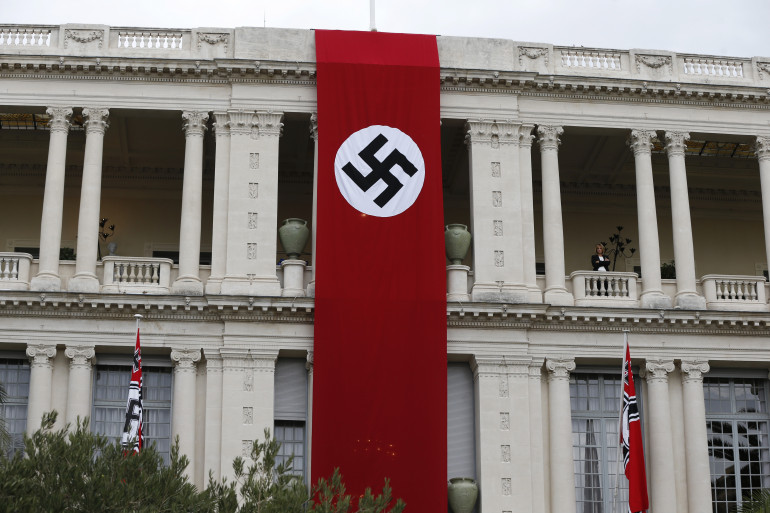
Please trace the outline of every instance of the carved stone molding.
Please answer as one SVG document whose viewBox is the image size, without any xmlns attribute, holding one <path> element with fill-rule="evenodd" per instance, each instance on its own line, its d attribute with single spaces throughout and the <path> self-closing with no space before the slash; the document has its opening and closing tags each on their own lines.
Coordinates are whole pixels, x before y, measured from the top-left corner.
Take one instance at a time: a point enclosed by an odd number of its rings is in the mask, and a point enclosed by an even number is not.
<svg viewBox="0 0 770 513">
<path fill-rule="evenodd" d="M 199 50 L 204 42 L 209 45 L 214 45 L 223 44 L 225 53 L 227 51 L 229 40 L 229 33 L 225 33 L 199 32 L 197 38 L 197 46 Z"/>
<path fill-rule="evenodd" d="M 709 372 L 710 366 L 706 360 L 700 360 L 696 359 L 692 360 L 683 360 L 681 362 L 681 366 L 683 383 L 697 382 L 698 383 L 702 382 L 703 374 Z"/>
<path fill-rule="evenodd" d="M 686 132 L 674 131 L 665 131 L 665 138 L 666 143 L 665 147 L 666 151 L 669 156 L 684 157 L 686 146 L 686 141 L 690 139 L 690 134 Z"/>
<path fill-rule="evenodd" d="M 82 367 L 90 369 L 91 365 L 91 359 L 93 359 L 96 353 L 93 346 L 78 345 L 76 346 L 68 346 L 65 350 L 65 355 L 71 360 L 70 365 L 71 368 Z"/>
<path fill-rule="evenodd" d="M 535 381 L 542 381 L 543 375 L 542 370 L 544 361 L 531 362 L 528 369 L 529 379 Z"/>
<path fill-rule="evenodd" d="M 668 383 L 668 374 L 672 372 L 675 368 L 673 360 L 653 359 L 647 359 L 645 365 L 645 379 L 649 382 L 655 382 Z"/>
<path fill-rule="evenodd" d="M 549 49 L 541 47 L 519 47 L 519 62 L 520 66 L 523 66 L 523 58 L 526 57 L 531 60 L 535 60 L 544 57 L 544 62 L 547 67 L 549 63 Z"/>
<path fill-rule="evenodd" d="M 671 56 L 666 56 L 648 55 L 636 54 L 635 59 L 636 67 L 638 72 L 641 72 L 641 64 L 648 68 L 657 69 L 667 66 L 673 71 L 672 61 Z"/>
<path fill-rule="evenodd" d="M 504 360 L 502 356 L 484 356 L 476 355 L 471 360 L 471 368 L 475 381 L 481 378 L 498 378 L 506 374 L 505 365 Z"/>
<path fill-rule="evenodd" d="M 761 161 L 765 161 L 770 159 L 770 137 L 762 136 L 757 136 L 755 143 L 754 148 L 757 158 Z"/>
<path fill-rule="evenodd" d="M 251 111 L 236 110 L 238 111 L 228 111 L 230 132 L 234 135 L 251 135 L 255 121 L 255 113 Z"/>
<path fill-rule="evenodd" d="M 98 107 L 85 107 L 82 111 L 84 121 L 84 125 L 86 133 L 99 133 L 103 134 L 109 126 L 108 118 L 109 116 L 109 109 Z"/>
<path fill-rule="evenodd" d="M 223 370 L 223 360 L 219 354 L 208 350 L 203 350 L 206 357 L 206 374 L 221 374 Z"/>
<path fill-rule="evenodd" d="M 758 73 L 759 78 L 762 80 L 764 76 L 764 72 L 770 75 L 770 62 L 757 62 L 756 65 L 757 65 Z"/>
<path fill-rule="evenodd" d="M 282 124 L 283 113 L 279 112 L 265 111 L 258 111 L 256 114 L 256 124 L 259 136 L 272 137 L 280 137 L 282 134 L 283 122 Z"/>
<path fill-rule="evenodd" d="M 230 137 L 230 118 L 228 113 L 219 111 L 213 113 L 214 119 L 213 128 L 214 132 L 217 137 Z"/>
<path fill-rule="evenodd" d="M 55 357 L 57 351 L 55 345 L 36 344 L 27 346 L 26 353 L 29 358 L 32 367 L 41 367 L 52 368 L 51 358 Z"/>
<path fill-rule="evenodd" d="M 173 349 L 170 356 L 172 361 L 175 362 L 175 372 L 194 372 L 196 369 L 196 363 L 201 359 L 201 353 L 200 349 L 182 348 L 178 349 Z"/>
<path fill-rule="evenodd" d="M 560 144 L 560 137 L 564 132 L 563 128 L 559 126 L 541 125 L 537 126 L 538 141 L 541 151 L 557 151 Z"/>
<path fill-rule="evenodd" d="M 631 132 L 627 142 L 635 156 L 642 154 L 651 155 L 652 145 L 653 141 L 657 140 L 657 135 L 655 131 L 634 129 Z"/>
<path fill-rule="evenodd" d="M 103 47 L 104 31 L 100 30 L 94 30 L 90 31 L 86 30 L 75 30 L 67 29 L 65 32 L 64 44 L 62 45 L 67 49 L 71 41 L 82 44 L 86 44 L 94 41 L 98 41 L 98 46 L 100 49 Z"/>
<path fill-rule="evenodd" d="M 274 373 L 275 371 L 276 362 L 278 355 L 278 351 L 260 352 L 253 352 L 252 350 L 251 355 L 253 365 L 253 369 L 257 372 L 265 372 Z"/>
<path fill-rule="evenodd" d="M 523 124 L 519 126 L 518 134 L 519 138 L 519 147 L 526 149 L 530 149 L 536 136 L 532 134 L 532 130 L 535 128 L 535 124 Z"/>
<path fill-rule="evenodd" d="M 308 351 L 306 357 L 306 365 L 305 363 L 306 369 L 310 372 L 312 372 L 314 363 L 314 352 L 312 351 Z"/>
<path fill-rule="evenodd" d="M 467 121 L 466 126 L 466 143 L 477 144 L 489 144 L 493 148 L 497 148 L 502 144 L 506 145 L 516 143 L 518 143 L 519 137 L 518 131 L 520 125 L 511 120 L 494 120 L 472 119 Z"/>
<path fill-rule="evenodd" d="M 551 381 L 558 381 L 556 380 L 568 381 L 571 372 L 575 370 L 576 366 L 574 358 L 569 358 L 562 357 L 558 358 L 546 358 L 546 368 L 549 372 L 548 380 Z"/>
<path fill-rule="evenodd" d="M 186 137 L 202 137 L 207 129 L 206 124 L 208 117 L 208 113 L 201 111 L 185 111 L 182 113 L 183 123 L 183 129 Z"/>
<path fill-rule="evenodd" d="M 310 135 L 313 140 L 317 142 L 318 140 L 318 116 L 315 112 L 311 114 L 310 123 Z"/>
<path fill-rule="evenodd" d="M 54 133 L 56 132 L 65 133 L 69 131 L 71 124 L 72 109 L 68 107 L 47 107 L 46 112 L 51 118 L 49 122 L 50 133 Z"/>
<path fill-rule="evenodd" d="M 492 136 L 492 129 L 493 121 L 491 120 L 471 119 L 467 121 L 465 126 L 466 130 L 466 135 L 465 140 L 466 144 L 477 144 L 490 143 Z"/>
</svg>

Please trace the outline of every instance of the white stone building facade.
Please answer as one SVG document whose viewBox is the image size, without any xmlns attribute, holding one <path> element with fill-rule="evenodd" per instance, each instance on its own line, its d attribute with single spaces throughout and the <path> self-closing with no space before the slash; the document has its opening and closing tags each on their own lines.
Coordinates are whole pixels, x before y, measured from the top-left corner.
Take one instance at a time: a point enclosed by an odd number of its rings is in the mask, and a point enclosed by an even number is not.
<svg viewBox="0 0 770 513">
<path fill-rule="evenodd" d="M 765 275 L 770 251 L 770 57 L 745 59 L 645 50 L 590 49 L 500 40 L 439 37 L 445 222 L 467 224 L 474 240 L 465 263 L 447 267 L 449 474 L 475 477 L 480 485 L 479 513 L 611 511 L 616 461 L 617 415 L 623 332 L 628 330 L 641 405 L 652 513 L 723 511 L 757 488 L 770 487 L 770 415 L 768 411 L 770 308 Z M 226 476 L 233 458 L 268 427 L 275 430 L 308 476 L 312 419 L 314 279 L 312 238 L 300 260 L 285 260 L 276 234 L 281 221 L 292 216 L 314 222 L 315 143 L 324 133 L 317 116 L 313 31 L 257 28 L 142 29 L 87 25 L 38 26 L 0 25 L 0 378 L 10 395 L 3 412 L 16 433 L 35 431 L 45 410 L 59 410 L 61 425 L 89 415 L 93 429 L 116 437 L 122 426 L 135 314 L 141 314 L 148 438 L 165 452 L 175 435 L 191 461 L 190 476 L 202 486 L 209 471 Z M 590 271 L 594 245 L 617 233 L 637 250 L 616 257 L 609 273 Z M 419 265 L 419 257 L 404 247 L 402 265 Z M 366 250 L 339 258 L 366 258 Z"/>
</svg>

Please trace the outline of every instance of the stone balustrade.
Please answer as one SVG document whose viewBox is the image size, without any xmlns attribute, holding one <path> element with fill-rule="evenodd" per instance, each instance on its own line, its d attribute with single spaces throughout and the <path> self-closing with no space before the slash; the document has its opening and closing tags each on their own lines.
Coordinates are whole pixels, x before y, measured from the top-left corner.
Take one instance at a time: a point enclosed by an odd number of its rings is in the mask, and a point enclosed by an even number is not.
<svg viewBox="0 0 770 513">
<path fill-rule="evenodd" d="M 702 276 L 703 291 L 708 309 L 736 311 L 767 311 L 768 307 L 765 289 L 765 278 L 761 276 L 736 276 L 711 274 Z"/>
<path fill-rule="evenodd" d="M 178 31 L 148 31 L 126 30 L 118 32 L 117 43 L 117 47 L 128 50 L 137 48 L 144 49 L 173 50 L 180 50 L 189 45 L 189 31 L 184 32 Z"/>
<path fill-rule="evenodd" d="M 683 67 L 683 72 L 688 75 L 705 75 L 718 77 L 743 78 L 743 62 L 736 60 L 718 59 L 712 58 L 684 57 L 682 61 Z"/>
<path fill-rule="evenodd" d="M 32 261 L 32 255 L 25 253 L 20 253 L 0 252 L 0 290 L 26 290 L 29 288 L 30 276 L 30 269 Z"/>
<path fill-rule="evenodd" d="M 8 26 L 0 26 L 0 48 L 13 47 L 46 47 L 51 46 L 52 34 L 56 36 L 58 31 L 49 27 Z"/>
<path fill-rule="evenodd" d="M 104 274 L 102 292 L 109 293 L 167 294 L 169 291 L 171 274 L 172 260 L 160 258 L 128 257 L 108 256 L 103 258 Z"/>
<path fill-rule="evenodd" d="M 631 272 L 610 272 L 574 271 L 569 277 L 572 284 L 572 291 L 576 306 L 607 306 L 630 307 L 638 306 L 637 275 Z"/>
<path fill-rule="evenodd" d="M 561 66 L 568 68 L 582 68 L 621 71 L 621 59 L 619 53 L 612 51 L 573 49 L 565 49 L 563 48 L 559 50 L 561 54 Z"/>
</svg>

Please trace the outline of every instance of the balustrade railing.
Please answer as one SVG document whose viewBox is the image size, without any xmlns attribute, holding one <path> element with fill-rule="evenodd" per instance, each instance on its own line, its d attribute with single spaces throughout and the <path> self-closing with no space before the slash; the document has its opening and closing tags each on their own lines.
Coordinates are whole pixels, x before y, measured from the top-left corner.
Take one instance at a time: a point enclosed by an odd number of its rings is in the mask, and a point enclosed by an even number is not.
<svg viewBox="0 0 770 513">
<path fill-rule="evenodd" d="M 561 64 L 563 67 L 578 68 L 591 68 L 601 70 L 621 71 L 621 61 L 619 53 L 602 51 L 576 50 L 561 49 Z"/>
<path fill-rule="evenodd" d="M 689 75 L 705 75 L 717 77 L 740 78 L 744 78 L 743 69 L 743 63 L 738 61 L 722 59 L 691 57 L 685 57 L 682 59 L 683 65 L 683 73 Z"/>
<path fill-rule="evenodd" d="M 637 274 L 628 272 L 610 272 L 574 271 L 570 276 L 575 304 L 579 306 L 634 306 L 638 303 L 637 286 Z"/>
<path fill-rule="evenodd" d="M 0 290 L 27 290 L 29 286 L 30 276 L 30 269 L 32 261 L 32 255 L 25 253 L 9 253 L 0 253 Z"/>
<path fill-rule="evenodd" d="M 30 47 L 51 46 L 52 29 L 48 28 L 24 27 L 6 27 L 0 27 L 0 47 L 7 46 L 25 46 Z"/>
<path fill-rule="evenodd" d="M 765 290 L 765 278 L 761 276 L 706 275 L 701 278 L 703 286 L 703 292 L 709 309 L 728 310 L 740 310 L 763 311 L 768 308 Z"/>
<path fill-rule="evenodd" d="M 163 294 L 169 291 L 171 265 L 174 263 L 171 259 L 155 258 L 128 257 L 107 256 L 103 258 L 104 270 L 104 281 L 101 292 L 110 293 L 125 293 Z"/>
<path fill-rule="evenodd" d="M 129 49 L 148 49 L 171 50 L 181 50 L 183 46 L 183 41 L 184 37 L 182 32 L 151 31 L 120 31 L 118 34 L 118 48 Z"/>
</svg>

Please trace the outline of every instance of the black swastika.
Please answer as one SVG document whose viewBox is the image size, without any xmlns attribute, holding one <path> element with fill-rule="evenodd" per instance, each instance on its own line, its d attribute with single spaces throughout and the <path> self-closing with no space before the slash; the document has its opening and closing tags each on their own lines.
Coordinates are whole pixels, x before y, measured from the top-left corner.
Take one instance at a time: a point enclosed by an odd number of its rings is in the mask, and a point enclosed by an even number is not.
<svg viewBox="0 0 770 513">
<path fill-rule="evenodd" d="M 344 165 L 342 169 L 355 184 L 365 192 L 381 179 L 387 184 L 387 187 L 373 202 L 382 208 L 396 195 L 403 185 L 390 171 L 394 166 L 398 166 L 411 177 L 419 170 L 398 150 L 394 150 L 381 162 L 375 157 L 375 153 L 381 149 L 389 140 L 381 133 L 371 141 L 359 154 L 363 161 L 371 168 L 371 172 L 365 176 L 350 162 Z"/>
</svg>

